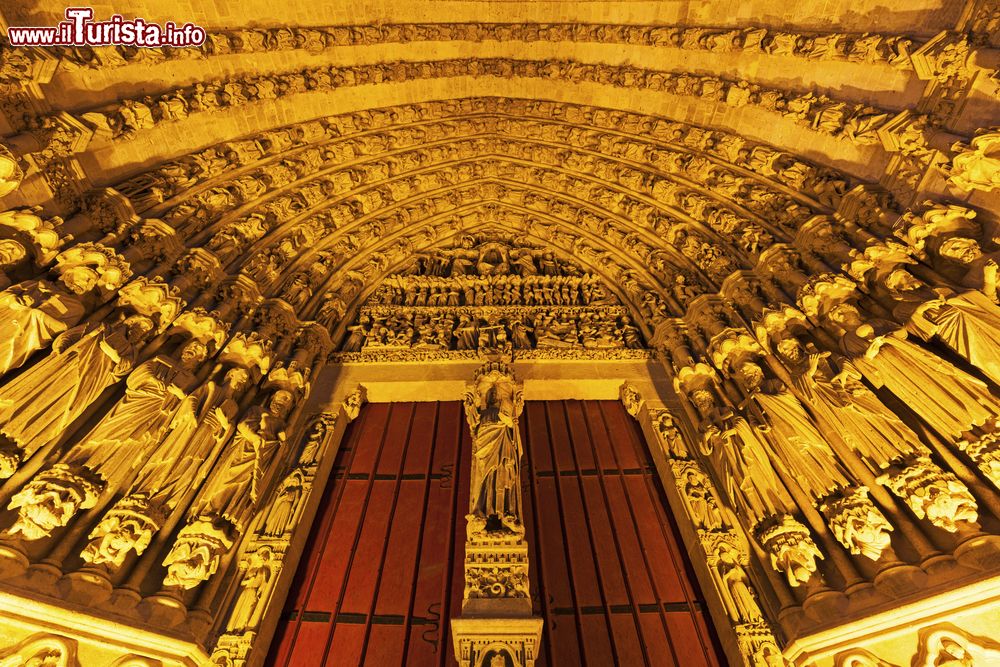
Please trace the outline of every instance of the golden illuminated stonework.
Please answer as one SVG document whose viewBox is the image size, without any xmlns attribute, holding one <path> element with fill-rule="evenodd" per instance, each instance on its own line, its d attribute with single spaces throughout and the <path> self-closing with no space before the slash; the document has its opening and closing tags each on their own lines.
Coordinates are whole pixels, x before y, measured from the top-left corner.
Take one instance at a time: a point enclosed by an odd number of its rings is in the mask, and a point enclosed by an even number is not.
<svg viewBox="0 0 1000 667">
<path fill-rule="evenodd" d="M 467 667 L 657 662 L 641 614 L 689 611 L 714 633 L 715 662 L 749 666 L 880 667 L 1000 664 L 1000 4 L 995 0 L 669 2 L 472 0 L 353 3 L 112 3 L 93 10 L 205 30 L 203 44 L 19 47 L 17 26 L 55 26 L 68 17 L 61 3 L 1 1 L 0 98 L 0 667 L 53 664 L 68 667 L 291 664 L 287 645 L 318 640 L 280 634 L 284 622 L 367 623 L 356 657 L 333 632 L 309 658 L 316 665 L 392 661 L 372 622 L 399 629 L 399 645 L 433 644 L 436 665 L 448 657 Z M 441 601 L 391 614 L 373 593 L 359 615 L 338 608 L 350 582 L 326 582 L 324 605 L 308 607 L 296 588 L 325 557 L 310 536 L 357 510 L 329 489 L 361 479 L 347 441 L 381 419 L 376 458 L 429 426 L 389 427 L 392 405 L 461 402 L 455 461 L 372 471 L 370 481 L 395 483 L 389 514 L 356 519 L 364 527 L 395 519 L 419 529 L 418 542 L 452 547 L 440 570 L 456 572 Z M 623 578 L 621 602 L 606 563 L 647 568 L 654 589 L 667 557 L 632 556 L 612 531 L 600 532 L 599 510 L 678 537 L 678 571 L 690 572 L 702 598 L 644 604 Z M 545 532 L 580 529 L 591 547 L 570 554 L 591 567 L 601 599 L 583 601 L 589 581 L 571 580 L 573 608 L 559 607 L 546 589 Z M 570 417 L 562 443 L 540 454 L 543 428 L 526 418 L 530 402 L 597 401 L 605 431 Z M 584 615 L 630 614 L 638 652 L 594 650 Z M 659 517 L 642 515 L 592 480 L 646 474 L 657 482 Z M 621 436 L 608 407 L 627 412 L 649 458 L 614 472 L 600 443 Z M 417 479 L 437 483 L 462 512 L 448 525 L 400 491 Z M 378 577 L 417 594 L 423 573 L 408 574 L 405 547 L 385 537 Z M 545 457 L 573 459 L 582 481 L 571 493 Z M 699 632 L 690 619 L 653 630 L 679 646 Z M 569 517 L 551 509 L 575 492 L 584 498 Z M 552 482 L 548 505 L 529 500 Z M 554 627 L 576 620 L 571 641 Z M 594 462 L 573 447 L 593 441 Z"/>
</svg>

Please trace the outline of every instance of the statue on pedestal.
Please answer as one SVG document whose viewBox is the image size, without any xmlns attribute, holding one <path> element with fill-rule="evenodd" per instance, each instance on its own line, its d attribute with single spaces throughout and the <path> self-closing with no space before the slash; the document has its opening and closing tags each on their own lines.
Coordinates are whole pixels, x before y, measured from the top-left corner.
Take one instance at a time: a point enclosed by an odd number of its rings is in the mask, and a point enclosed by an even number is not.
<svg viewBox="0 0 1000 667">
<path fill-rule="evenodd" d="M 473 474 L 471 486 L 470 514 L 489 522 L 494 521 L 511 530 L 522 530 L 522 510 L 520 484 L 520 460 L 523 450 L 518 424 L 518 419 L 523 408 L 522 390 L 504 365 L 491 363 L 479 371 L 474 382 L 467 390 L 465 396 L 465 410 L 473 438 Z"/>
</svg>

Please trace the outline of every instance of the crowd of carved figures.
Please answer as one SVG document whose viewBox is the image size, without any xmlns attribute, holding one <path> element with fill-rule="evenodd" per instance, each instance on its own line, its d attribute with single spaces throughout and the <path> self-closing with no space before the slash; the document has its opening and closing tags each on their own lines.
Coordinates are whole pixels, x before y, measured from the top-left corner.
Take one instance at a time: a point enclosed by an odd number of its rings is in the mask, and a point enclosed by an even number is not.
<svg viewBox="0 0 1000 667">
<path fill-rule="evenodd" d="M 634 326 L 623 308 L 585 309 L 505 308 L 469 309 L 428 308 L 416 312 L 390 309 L 364 310 L 356 323 L 348 327 L 349 334 L 342 348 L 342 352 L 375 352 L 392 350 L 465 351 L 551 349 L 605 350 L 610 349 L 639 349 L 643 347 L 638 329 Z"/>
<path fill-rule="evenodd" d="M 959 547 L 966 563 L 984 562 L 993 546 L 1000 480 L 997 266 L 1000 236 L 990 220 L 968 207 L 937 202 L 902 207 L 890 192 L 740 136 L 643 115 L 569 104 L 476 97 L 335 116 L 216 145 L 86 194 L 65 221 L 27 208 L 0 215 L 0 472 L 4 477 L 3 572 L 16 572 L 39 554 L 66 567 L 78 598 L 123 588 L 204 607 L 238 596 L 233 633 L 252 627 L 281 559 L 279 544 L 265 540 L 235 561 L 245 576 L 237 592 L 222 590 L 216 572 L 232 559 L 269 491 L 277 504 L 263 536 L 279 535 L 296 510 L 279 498 L 305 483 L 291 475 L 302 455 L 287 446 L 311 380 L 333 349 L 638 348 L 643 336 L 666 355 L 691 421 L 702 426 L 698 453 L 788 592 L 782 604 L 826 585 L 835 589 L 893 567 L 903 573 L 920 554 Z M 711 77 L 578 63 L 486 60 L 368 65 L 214 82 L 80 116 L 123 140 L 164 120 L 302 91 L 429 76 L 522 76 L 591 80 L 770 108 L 831 134 L 870 144 L 901 127 L 886 111 Z M 663 28 L 662 43 L 735 44 L 807 57 L 813 47 L 850 60 L 856 46 L 887 60 L 906 56 L 903 41 L 839 37 L 817 48 L 814 36 L 685 34 Z M 71 154 L 80 128 L 61 115 L 34 122 L 45 147 L 29 154 L 0 153 L 0 192 L 9 193 L 50 155 Z M 972 138 L 938 168 L 965 190 L 997 188 L 996 130 Z M 721 547 L 713 552 L 737 614 L 750 615 L 741 558 Z M 483 230 L 517 236 L 518 243 L 475 240 Z M 720 521 L 708 504 L 696 500 L 701 523 Z"/>
<path fill-rule="evenodd" d="M 331 66 L 307 69 L 295 72 L 207 82 L 157 95 L 125 100 L 108 107 L 82 113 L 78 120 L 112 139 L 126 140 L 162 122 L 181 120 L 198 113 L 216 111 L 291 95 L 368 84 L 419 79 L 465 77 L 536 78 L 550 80 L 588 81 L 624 88 L 636 88 L 721 103 L 732 107 L 755 106 L 801 123 L 821 133 L 847 139 L 859 145 L 879 144 L 878 130 L 892 117 L 892 112 L 865 104 L 834 99 L 814 92 L 776 89 L 744 81 L 684 72 L 661 71 L 632 66 L 597 64 L 567 60 L 527 60 L 500 58 L 471 58 L 420 62 L 407 61 L 349 66 Z"/>
<path fill-rule="evenodd" d="M 572 263 L 555 258 L 552 251 L 513 242 L 498 236 L 466 236 L 454 247 L 418 256 L 411 263 L 408 273 L 388 275 L 363 308 L 356 322 L 348 326 L 342 352 L 384 353 L 391 350 L 479 352 L 540 349 L 581 350 L 638 349 L 643 347 L 639 331 L 619 302 L 596 275 L 585 273 Z"/>
<path fill-rule="evenodd" d="M 299 49 L 314 53 L 330 47 L 354 44 L 457 40 L 590 41 L 726 53 L 760 54 L 887 65 L 907 69 L 927 70 L 945 81 L 959 68 L 971 69 L 972 55 L 986 46 L 983 39 L 945 32 L 926 43 L 900 35 L 783 32 L 761 27 L 729 29 L 573 24 L 401 24 L 380 26 L 254 30 L 214 33 L 200 49 L 64 48 L 54 57 L 11 52 L 0 70 L 0 80 L 15 81 L 31 77 L 39 68 L 52 73 L 56 68 L 95 67 L 239 53 Z M 544 77 L 578 81 L 584 79 L 621 86 L 639 86 L 681 95 L 695 95 L 737 106 L 749 103 L 808 122 L 815 129 L 863 143 L 876 143 L 875 130 L 888 119 L 888 114 L 864 105 L 831 100 L 824 95 L 767 89 L 745 81 L 733 81 L 684 73 L 656 72 L 634 68 L 571 62 L 476 59 L 419 63 L 401 63 L 308 69 L 298 72 L 205 83 L 159 96 L 128 100 L 114 110 L 89 112 L 81 117 L 87 123 L 121 138 L 161 121 L 296 93 L 376 82 L 436 76 L 482 75 Z M 982 67 L 993 73 L 995 57 Z"/>
<path fill-rule="evenodd" d="M 927 152 L 936 129 L 933 117 L 906 111 L 901 114 L 863 104 L 838 100 L 809 91 L 776 90 L 749 82 L 681 72 L 664 72 L 633 67 L 566 61 L 537 61 L 494 58 L 421 62 L 404 62 L 308 69 L 291 73 L 202 83 L 156 96 L 125 100 L 112 106 L 73 116 L 65 113 L 43 118 L 25 128 L 38 145 L 31 152 L 41 163 L 59 166 L 53 158 L 66 157 L 85 146 L 94 133 L 117 139 L 129 139 L 161 122 L 184 119 L 193 114 L 237 107 L 251 102 L 272 100 L 297 93 L 328 90 L 348 86 L 426 78 L 468 76 L 521 77 L 593 82 L 621 87 L 635 87 L 710 101 L 734 107 L 753 105 L 796 121 L 818 132 L 847 139 L 859 145 L 882 144 L 889 151 Z M 944 156 L 943 169 L 954 171 L 956 184 L 975 187 L 964 175 L 982 172 L 982 165 L 996 163 L 990 148 L 997 142 L 991 134 L 982 145 L 956 143 Z M 923 55 L 923 67 L 935 72 L 947 58 L 935 51 Z M 946 51 L 954 45 L 934 42 L 933 48 Z"/>
</svg>

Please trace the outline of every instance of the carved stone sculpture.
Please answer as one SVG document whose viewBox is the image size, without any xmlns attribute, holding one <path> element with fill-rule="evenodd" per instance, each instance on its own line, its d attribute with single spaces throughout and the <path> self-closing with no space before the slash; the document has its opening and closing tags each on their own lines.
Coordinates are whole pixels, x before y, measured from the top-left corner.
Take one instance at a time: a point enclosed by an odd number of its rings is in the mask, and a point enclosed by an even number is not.
<svg viewBox="0 0 1000 667">
<path fill-rule="evenodd" d="M 973 138 L 967 146 L 957 142 L 951 149 L 958 153 L 952 158 L 951 171 L 949 181 L 964 191 L 976 190 L 991 191 L 1000 187 L 1000 132 L 995 128 Z"/>
<path fill-rule="evenodd" d="M 7 477 L 16 469 L 17 464 L 45 445 L 62 436 L 69 425 L 110 385 L 119 380 L 132 370 L 139 350 L 154 328 L 153 321 L 144 316 L 132 316 L 117 324 L 85 324 L 63 333 L 54 342 L 52 355 L 0 388 L 0 431 L 14 447 L 8 445 L 0 455 L 0 476 Z"/>
<path fill-rule="evenodd" d="M 843 359 L 840 372 L 835 374 L 827 359 L 830 353 L 821 353 L 812 345 L 807 350 L 797 338 L 790 336 L 777 343 L 777 353 L 790 369 L 795 390 L 816 416 L 819 423 L 827 432 L 835 432 L 846 441 L 874 472 L 882 472 L 891 462 L 925 450 L 917 435 L 861 383 L 861 373 L 849 362 Z"/>
<path fill-rule="evenodd" d="M 763 527 L 758 531 L 758 538 L 770 558 L 772 567 L 785 574 L 789 585 L 795 587 L 809 581 L 817 569 L 816 558 L 822 559 L 823 556 L 809 534 L 805 526 L 792 517 L 785 515 L 771 525 Z"/>
<path fill-rule="evenodd" d="M 504 365 L 487 365 L 477 373 L 475 381 L 467 390 L 465 396 L 465 410 L 473 438 L 473 473 L 471 488 L 470 514 L 511 530 L 521 530 L 522 514 L 520 482 L 520 461 L 522 450 L 518 421 L 523 405 L 521 389 Z"/>
<path fill-rule="evenodd" d="M 249 373 L 241 368 L 232 368 L 226 374 L 224 381 L 220 384 L 210 380 L 184 399 L 161 443 L 149 455 L 148 459 L 139 469 L 124 498 L 115 505 L 89 534 L 89 542 L 82 555 L 86 561 L 96 564 L 106 564 L 113 569 L 119 567 L 130 549 L 140 554 L 179 499 L 179 494 L 194 481 L 199 482 L 207 472 L 205 463 L 214 461 L 219 448 L 231 431 L 237 408 L 236 399 L 249 381 Z"/>
<path fill-rule="evenodd" d="M 879 481 L 889 487 L 895 493 L 905 499 L 911 509 L 918 518 L 926 518 L 933 524 L 950 532 L 955 532 L 964 524 L 974 523 L 978 516 L 978 506 L 969 489 L 951 473 L 943 471 L 926 458 L 922 458 L 902 470 L 888 473 L 880 477 Z"/>
<path fill-rule="evenodd" d="M 878 560 L 891 541 L 889 533 L 894 528 L 868 498 L 866 487 L 858 487 L 840 497 L 829 499 L 821 505 L 820 509 L 826 517 L 837 540 L 848 548 L 851 553 L 862 555 L 872 560 Z"/>
<path fill-rule="evenodd" d="M 1000 414 L 1000 401 L 993 397 L 985 383 L 973 377 L 907 340 L 904 331 L 890 326 L 888 332 L 877 335 L 872 325 L 862 319 L 856 307 L 846 303 L 830 312 L 830 318 L 840 328 L 840 348 L 874 386 L 885 386 L 943 435 L 955 438 L 976 426 L 983 425 Z"/>
<path fill-rule="evenodd" d="M 261 485 L 273 459 L 285 440 L 285 419 L 292 406 L 293 396 L 288 390 L 277 390 L 266 408 L 256 406 L 250 409 L 237 426 L 235 437 L 217 463 L 190 508 L 189 515 L 193 517 L 214 517 L 223 519 L 239 530 L 243 528 L 250 509 L 256 504 L 262 491 Z"/>
</svg>

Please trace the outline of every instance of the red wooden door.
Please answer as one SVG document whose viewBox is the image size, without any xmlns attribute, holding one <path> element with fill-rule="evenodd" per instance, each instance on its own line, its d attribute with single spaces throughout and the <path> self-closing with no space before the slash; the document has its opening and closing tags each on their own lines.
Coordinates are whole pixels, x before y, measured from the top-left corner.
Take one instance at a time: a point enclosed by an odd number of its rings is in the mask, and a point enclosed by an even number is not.
<svg viewBox="0 0 1000 667">
<path fill-rule="evenodd" d="M 463 583 L 464 515 L 467 509 L 470 442 L 460 403 L 403 403 L 368 405 L 347 432 L 267 661 L 276 666 L 455 665 L 447 619 L 460 612 Z M 539 666 L 612 665 L 716 665 L 718 652 L 703 607 L 638 428 L 617 401 L 528 402 L 522 421 L 526 449 L 525 502 L 535 613 L 546 618 Z"/>
</svg>

